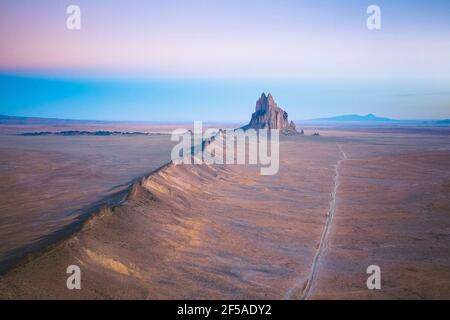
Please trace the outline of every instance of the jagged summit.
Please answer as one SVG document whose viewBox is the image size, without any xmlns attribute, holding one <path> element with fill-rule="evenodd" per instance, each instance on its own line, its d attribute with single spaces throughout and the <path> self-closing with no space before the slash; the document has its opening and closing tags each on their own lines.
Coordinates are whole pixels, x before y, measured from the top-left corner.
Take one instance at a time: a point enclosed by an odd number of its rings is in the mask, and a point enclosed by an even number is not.
<svg viewBox="0 0 450 320">
<path fill-rule="evenodd" d="M 253 129 L 278 129 L 287 134 L 298 133 L 295 126 L 293 122 L 289 122 L 287 113 L 277 105 L 273 97 L 269 92 L 267 96 L 264 91 L 259 98 L 256 103 L 255 110 L 250 121 L 247 125 L 241 128 L 245 130 L 252 128 Z"/>
</svg>

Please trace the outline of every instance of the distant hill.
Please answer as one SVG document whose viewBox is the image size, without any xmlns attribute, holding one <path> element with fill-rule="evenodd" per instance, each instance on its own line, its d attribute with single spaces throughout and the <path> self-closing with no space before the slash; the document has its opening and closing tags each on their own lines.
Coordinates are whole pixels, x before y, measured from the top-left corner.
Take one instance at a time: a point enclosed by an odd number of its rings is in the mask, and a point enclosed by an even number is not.
<svg viewBox="0 0 450 320">
<path fill-rule="evenodd" d="M 381 122 L 398 121 L 389 118 L 383 117 L 378 117 L 373 114 L 368 114 L 364 116 L 355 114 L 352 114 L 348 115 L 342 115 L 333 117 L 325 118 L 314 119 L 314 121 L 362 121 L 360 122 L 377 121 Z"/>
<path fill-rule="evenodd" d="M 434 120 L 419 120 L 421 119 L 414 120 L 403 120 L 393 119 L 385 117 L 379 117 L 373 114 L 362 115 L 352 114 L 347 115 L 342 115 L 333 117 L 325 118 L 321 118 L 310 120 L 311 121 L 318 121 L 341 122 L 391 122 L 409 124 L 423 124 L 434 125 L 439 124 L 443 125 L 450 124 L 450 119 Z"/>
<path fill-rule="evenodd" d="M 27 117 L 0 115 L 0 124 L 21 125 L 53 125 L 70 124 L 93 123 L 103 123 L 103 121 L 81 120 L 62 119 L 50 118 Z"/>
</svg>

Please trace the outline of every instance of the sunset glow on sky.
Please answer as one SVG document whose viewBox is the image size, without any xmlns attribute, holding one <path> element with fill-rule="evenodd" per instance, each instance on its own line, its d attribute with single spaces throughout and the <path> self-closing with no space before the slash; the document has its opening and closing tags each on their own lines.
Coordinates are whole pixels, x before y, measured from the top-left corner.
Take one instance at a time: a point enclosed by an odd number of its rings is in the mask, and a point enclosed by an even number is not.
<svg viewBox="0 0 450 320">
<path fill-rule="evenodd" d="M 85 1 L 31 1 L 19 0 L 0 2 L 0 83 L 9 90 L 0 94 L 0 114 L 124 120 L 169 120 L 175 109 L 177 119 L 186 120 L 203 116 L 209 120 L 244 120 L 251 111 L 256 99 L 262 91 L 271 91 L 292 114 L 295 120 L 347 113 L 372 113 L 399 118 L 441 118 L 450 116 L 450 1 L 377 1 L 382 13 L 382 30 L 371 31 L 366 28 L 367 8 L 373 1 L 255 1 L 203 1 L 199 0 L 181 1 Z M 66 6 L 76 3 L 81 9 L 82 30 L 68 30 L 65 24 L 67 17 Z M 32 81 L 40 90 L 31 90 L 36 95 L 25 98 L 15 95 Z M 48 86 L 50 82 L 68 95 L 53 95 Z M 128 103 L 128 113 L 121 111 L 122 105 Z M 222 113 L 219 108 L 227 108 L 233 112 Z"/>
</svg>

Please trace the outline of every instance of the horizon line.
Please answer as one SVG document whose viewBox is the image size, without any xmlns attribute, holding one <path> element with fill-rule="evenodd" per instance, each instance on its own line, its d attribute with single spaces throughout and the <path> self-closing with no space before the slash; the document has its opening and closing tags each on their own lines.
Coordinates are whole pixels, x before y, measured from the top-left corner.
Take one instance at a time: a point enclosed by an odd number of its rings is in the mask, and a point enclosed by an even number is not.
<svg viewBox="0 0 450 320">
<path fill-rule="evenodd" d="M 195 121 L 200 121 L 204 123 L 236 124 L 241 123 L 246 123 L 250 120 L 218 121 L 220 120 L 143 120 L 128 120 L 126 119 L 122 120 L 112 119 L 114 120 L 96 119 L 64 118 L 53 117 L 33 116 L 11 115 L 0 114 L 0 121 L 1 117 L 16 118 L 47 120 L 63 121 L 84 122 L 118 123 L 154 124 L 182 124 L 191 123 Z M 375 123 L 398 122 L 410 122 L 437 121 L 450 120 L 450 117 L 438 118 L 427 118 L 403 119 L 384 117 L 378 116 L 372 113 L 365 114 L 341 114 L 332 116 L 309 119 L 296 119 L 290 121 L 299 122 L 327 122 L 329 123 L 336 122 L 340 123 L 345 122 L 363 122 L 367 123 L 370 122 Z M 353 116 L 366 117 L 371 114 L 377 118 L 384 118 L 387 120 L 373 120 L 375 121 L 368 120 L 364 121 L 352 120 L 337 120 L 332 118 L 347 116 Z M 2 125 L 7 125 L 3 123 Z"/>
</svg>

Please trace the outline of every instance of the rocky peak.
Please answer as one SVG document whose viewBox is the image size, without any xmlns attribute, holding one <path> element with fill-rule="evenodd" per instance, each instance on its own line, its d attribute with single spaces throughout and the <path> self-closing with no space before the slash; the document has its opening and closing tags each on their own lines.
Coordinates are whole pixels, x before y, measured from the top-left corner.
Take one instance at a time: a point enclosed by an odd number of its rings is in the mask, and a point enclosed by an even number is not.
<svg viewBox="0 0 450 320">
<path fill-rule="evenodd" d="M 246 130 L 251 128 L 256 129 L 278 129 L 283 132 L 290 133 L 297 133 L 294 122 L 289 122 L 287 113 L 277 105 L 273 97 L 270 93 L 267 95 L 263 92 L 261 96 L 256 103 L 255 111 L 252 115 L 252 117 L 248 125 L 244 126 L 243 129 Z"/>
<path fill-rule="evenodd" d="M 256 105 L 255 111 L 258 112 L 265 112 L 273 108 L 277 108 L 277 105 L 274 100 L 271 94 L 270 93 L 266 96 L 264 92 L 263 92 L 260 98 L 257 100 Z"/>
</svg>

